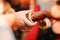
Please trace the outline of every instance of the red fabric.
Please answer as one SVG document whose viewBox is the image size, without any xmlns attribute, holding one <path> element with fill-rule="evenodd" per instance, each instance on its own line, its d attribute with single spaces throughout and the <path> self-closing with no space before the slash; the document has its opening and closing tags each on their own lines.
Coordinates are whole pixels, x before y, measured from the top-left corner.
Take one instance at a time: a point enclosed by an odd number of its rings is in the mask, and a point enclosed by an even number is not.
<svg viewBox="0 0 60 40">
<path fill-rule="evenodd" d="M 29 31 L 26 37 L 26 40 L 36 40 L 38 35 L 39 29 L 39 25 L 37 23 L 30 31 L 30 33 Z M 36 1 L 34 4 L 34 10 L 32 11 L 36 12 L 40 10 L 39 6 L 36 4 Z"/>
<path fill-rule="evenodd" d="M 39 4 L 38 6 L 35 2 L 34 5 L 34 12 L 40 11 L 40 9 Z"/>
<path fill-rule="evenodd" d="M 39 30 L 39 25 L 37 23 L 28 33 L 25 40 L 37 40 L 37 38 Z M 34 4 L 34 12 L 40 11 L 40 7 L 35 3 Z M 59 36 L 54 39 L 56 40 L 60 40 L 60 36 Z M 53 19 L 50 19 L 50 20 L 53 25 Z"/>
<path fill-rule="evenodd" d="M 40 11 L 40 7 L 36 2 L 36 0 L 34 0 L 34 12 Z"/>
<path fill-rule="evenodd" d="M 56 40 L 60 40 L 60 36 L 58 36 L 54 39 Z"/>
<path fill-rule="evenodd" d="M 36 40 L 38 35 L 39 29 L 39 25 L 37 23 L 30 31 L 27 35 L 26 40 Z"/>
</svg>

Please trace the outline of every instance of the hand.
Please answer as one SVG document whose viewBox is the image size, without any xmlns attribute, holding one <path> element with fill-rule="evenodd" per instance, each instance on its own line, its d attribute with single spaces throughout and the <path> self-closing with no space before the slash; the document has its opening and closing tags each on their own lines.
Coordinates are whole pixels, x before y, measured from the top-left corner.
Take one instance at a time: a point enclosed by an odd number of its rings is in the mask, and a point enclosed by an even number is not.
<svg viewBox="0 0 60 40">
<path fill-rule="evenodd" d="M 33 12 L 32 17 L 33 20 L 38 19 L 43 19 L 47 16 L 48 17 L 52 17 L 50 15 L 50 11 L 48 10 L 41 10 L 43 11 Z"/>
<path fill-rule="evenodd" d="M 21 11 L 17 12 L 16 17 L 17 21 L 22 25 L 20 26 L 26 26 L 24 25 L 32 26 L 36 24 L 36 22 L 33 22 L 29 21 L 27 17 L 26 16 L 30 11 L 31 10 L 27 10 L 25 11 Z"/>
<path fill-rule="evenodd" d="M 60 21 L 58 21 L 54 23 L 52 27 L 53 32 L 56 34 L 60 34 Z"/>
</svg>

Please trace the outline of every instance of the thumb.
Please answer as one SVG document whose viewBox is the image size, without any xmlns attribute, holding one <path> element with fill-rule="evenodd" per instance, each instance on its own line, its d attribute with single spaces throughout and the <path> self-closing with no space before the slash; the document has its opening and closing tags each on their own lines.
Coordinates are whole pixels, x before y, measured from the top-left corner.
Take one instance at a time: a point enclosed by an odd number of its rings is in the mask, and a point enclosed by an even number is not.
<svg viewBox="0 0 60 40">
<path fill-rule="evenodd" d="M 38 22 L 31 22 L 26 18 L 25 17 L 24 22 L 29 26 L 33 26 Z"/>
</svg>

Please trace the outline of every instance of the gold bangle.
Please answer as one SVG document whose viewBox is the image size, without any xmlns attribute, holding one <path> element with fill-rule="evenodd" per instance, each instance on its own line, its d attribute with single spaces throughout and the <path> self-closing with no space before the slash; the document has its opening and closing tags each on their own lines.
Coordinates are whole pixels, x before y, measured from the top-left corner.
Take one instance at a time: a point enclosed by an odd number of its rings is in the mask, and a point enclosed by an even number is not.
<svg viewBox="0 0 60 40">
<path fill-rule="evenodd" d="M 28 15 L 29 20 L 33 23 L 32 17 L 32 13 L 31 11 Z"/>
<path fill-rule="evenodd" d="M 51 23 L 49 19 L 47 18 L 45 18 L 44 21 L 46 24 L 47 25 L 43 27 L 41 26 L 39 27 L 44 30 L 45 30 L 51 27 Z"/>
</svg>

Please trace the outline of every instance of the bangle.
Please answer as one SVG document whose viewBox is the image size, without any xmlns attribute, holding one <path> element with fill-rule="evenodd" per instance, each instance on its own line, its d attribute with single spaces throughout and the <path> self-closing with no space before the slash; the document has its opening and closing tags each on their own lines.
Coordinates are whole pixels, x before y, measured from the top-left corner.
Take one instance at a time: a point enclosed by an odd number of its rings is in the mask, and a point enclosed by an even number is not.
<svg viewBox="0 0 60 40">
<path fill-rule="evenodd" d="M 33 22 L 32 17 L 32 13 L 31 11 L 28 15 L 28 19 L 32 22 Z"/>
<path fill-rule="evenodd" d="M 43 27 L 41 26 L 39 27 L 44 30 L 45 30 L 51 27 L 51 23 L 49 19 L 47 18 L 45 18 L 44 21 L 46 24 L 47 25 Z"/>
</svg>

